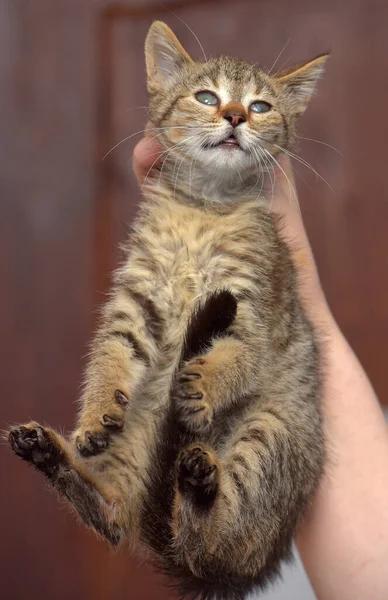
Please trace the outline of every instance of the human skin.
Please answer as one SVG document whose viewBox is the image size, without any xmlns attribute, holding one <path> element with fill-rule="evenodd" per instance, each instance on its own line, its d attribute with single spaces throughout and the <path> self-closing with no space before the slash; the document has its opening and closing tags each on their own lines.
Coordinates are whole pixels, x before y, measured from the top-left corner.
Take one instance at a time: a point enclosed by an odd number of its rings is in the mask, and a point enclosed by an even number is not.
<svg viewBox="0 0 388 600">
<path fill-rule="evenodd" d="M 319 279 L 318 273 L 298 206 L 291 164 L 287 157 L 283 156 L 278 159 L 283 170 L 277 168 L 273 198 L 268 209 L 282 218 L 281 234 L 289 245 L 298 273 L 300 293 L 305 309 L 322 340 L 322 359 L 324 378 L 324 391 L 322 401 L 325 437 L 327 441 L 327 464 L 326 471 L 312 504 L 299 527 L 296 543 L 304 565 L 316 594 L 319 600 L 386 600 L 388 596 L 388 433 L 386 421 L 374 391 L 358 360 L 343 336 L 328 307 Z M 143 138 L 134 149 L 133 166 L 137 179 L 142 182 L 160 150 L 155 140 Z"/>
</svg>

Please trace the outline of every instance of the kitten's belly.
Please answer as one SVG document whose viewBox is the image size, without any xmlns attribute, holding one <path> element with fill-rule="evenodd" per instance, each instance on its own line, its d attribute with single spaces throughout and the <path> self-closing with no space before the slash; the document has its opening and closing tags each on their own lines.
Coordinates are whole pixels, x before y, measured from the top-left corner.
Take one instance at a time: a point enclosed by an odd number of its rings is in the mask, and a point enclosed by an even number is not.
<svg viewBox="0 0 388 600">
<path fill-rule="evenodd" d="M 180 307 L 182 312 L 189 311 L 203 298 L 218 290 L 227 288 L 233 292 L 238 293 L 256 287 L 258 283 L 256 268 L 253 264 L 236 256 L 233 252 L 221 252 L 216 239 L 213 245 L 192 244 L 192 248 L 188 243 L 186 252 L 180 252 L 171 259 L 170 267 L 167 273 L 163 293 L 168 301 L 171 308 Z M 238 252 L 242 255 L 248 256 L 250 251 L 240 247 Z"/>
<path fill-rule="evenodd" d="M 207 296 L 216 290 L 230 285 L 231 280 L 226 263 L 228 262 L 224 256 L 223 261 L 219 255 L 217 259 L 208 251 L 208 256 L 204 255 L 206 253 L 186 253 L 186 256 L 175 256 L 170 269 L 167 275 L 163 291 L 163 293 L 173 313 L 184 315 L 191 312 L 201 299 Z"/>
<path fill-rule="evenodd" d="M 167 203 L 163 209 L 150 213 L 144 227 L 137 232 L 132 254 L 126 268 L 129 275 L 132 270 L 134 279 L 143 282 L 143 290 L 153 301 L 163 317 L 166 324 L 166 344 L 177 348 L 178 342 L 182 342 L 190 316 L 201 301 L 217 290 L 226 288 L 236 294 L 258 289 L 261 268 L 258 264 L 257 253 L 259 224 L 256 206 L 237 209 L 233 215 L 219 215 L 174 204 L 172 208 Z"/>
<path fill-rule="evenodd" d="M 179 248 L 168 252 L 165 248 L 159 255 L 155 253 L 154 260 L 158 261 L 159 267 L 156 274 L 148 282 L 149 296 L 153 301 L 158 311 L 162 315 L 165 325 L 162 344 L 163 361 L 175 369 L 175 359 L 179 357 L 189 321 L 195 310 L 202 301 L 215 291 L 223 287 L 230 287 L 230 277 L 227 272 L 227 257 L 216 256 L 211 245 L 207 243 L 205 247 L 194 240 L 183 240 Z"/>
</svg>

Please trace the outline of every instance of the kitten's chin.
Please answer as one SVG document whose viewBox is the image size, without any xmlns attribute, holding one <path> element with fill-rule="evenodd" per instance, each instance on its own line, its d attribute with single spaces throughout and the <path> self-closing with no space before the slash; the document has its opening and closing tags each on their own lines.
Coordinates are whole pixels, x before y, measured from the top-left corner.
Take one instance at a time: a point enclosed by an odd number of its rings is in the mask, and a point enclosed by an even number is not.
<svg viewBox="0 0 388 600">
<path fill-rule="evenodd" d="M 223 143 L 213 147 L 206 147 L 197 152 L 196 160 L 213 171 L 237 171 L 243 167 L 247 168 L 252 165 L 252 160 L 249 153 L 236 144 Z"/>
</svg>

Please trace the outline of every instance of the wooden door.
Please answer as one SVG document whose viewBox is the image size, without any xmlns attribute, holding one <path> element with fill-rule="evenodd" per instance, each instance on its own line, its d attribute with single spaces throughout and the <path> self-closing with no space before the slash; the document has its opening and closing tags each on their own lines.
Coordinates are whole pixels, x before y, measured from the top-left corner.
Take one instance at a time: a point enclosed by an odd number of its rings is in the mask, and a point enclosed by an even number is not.
<svg viewBox="0 0 388 600">
<path fill-rule="evenodd" d="M 334 189 L 296 162 L 301 203 L 326 292 L 334 313 L 369 374 L 383 402 L 388 400 L 385 364 L 388 301 L 386 224 L 388 220 L 387 183 L 385 176 L 388 88 L 385 76 L 387 47 L 386 34 L 388 8 L 377 0 L 312 0 L 170 1 L 116 3 L 105 0 L 0 0 L 0 287 L 1 414 L 4 425 L 33 418 L 67 430 L 72 427 L 86 346 L 92 331 L 96 306 L 104 299 L 110 272 L 118 260 L 117 243 L 125 238 L 140 195 L 129 166 L 136 135 L 122 143 L 103 160 L 103 156 L 121 140 L 144 127 L 146 102 L 143 48 L 145 34 L 153 18 L 163 18 L 172 26 L 190 53 L 199 59 L 202 54 L 192 33 L 178 17 L 196 32 L 207 54 L 231 53 L 270 67 L 278 57 L 275 68 L 312 56 L 331 47 L 333 53 L 325 79 L 301 126 L 300 153 Z M 150 570 L 124 553 L 115 556 L 46 491 L 43 481 L 3 447 L 1 453 L 1 588 L 5 599 L 154 600 L 173 597 Z M 338 148 L 342 155 L 325 144 Z"/>
</svg>

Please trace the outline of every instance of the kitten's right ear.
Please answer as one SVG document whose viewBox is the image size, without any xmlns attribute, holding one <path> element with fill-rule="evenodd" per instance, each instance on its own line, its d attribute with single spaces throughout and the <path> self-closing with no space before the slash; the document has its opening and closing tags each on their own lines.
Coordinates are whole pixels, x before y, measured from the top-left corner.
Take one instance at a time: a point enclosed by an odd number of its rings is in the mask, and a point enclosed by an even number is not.
<svg viewBox="0 0 388 600">
<path fill-rule="evenodd" d="M 289 68 L 283 70 L 274 76 L 278 82 L 282 83 L 287 91 L 295 112 L 300 114 L 304 112 L 310 99 L 314 92 L 318 81 L 322 75 L 327 61 L 330 55 L 327 53 L 318 56 L 314 59 L 306 63 Z"/>
<path fill-rule="evenodd" d="M 151 26 L 148 33 L 145 44 L 145 49 L 146 65 L 149 87 L 155 89 L 170 83 L 176 76 L 185 64 L 191 64 L 193 61 L 184 49 L 175 35 L 167 25 L 160 21 L 155 21 Z"/>
</svg>

